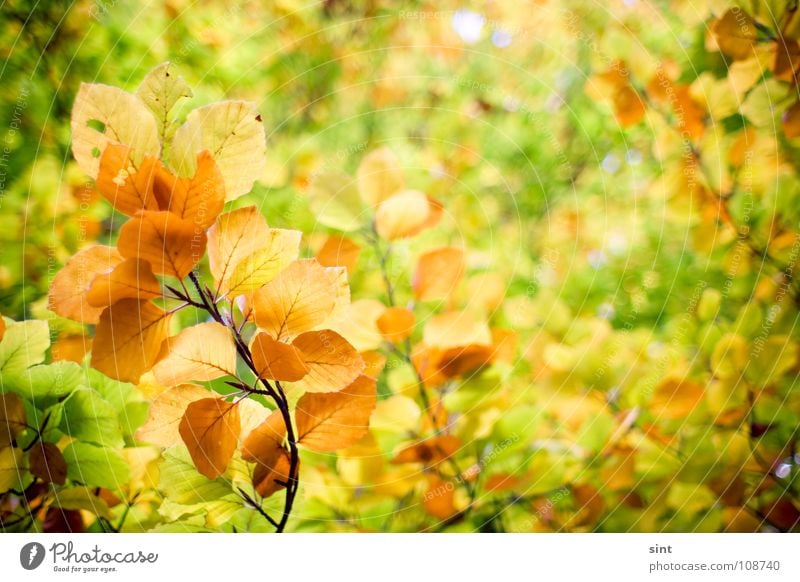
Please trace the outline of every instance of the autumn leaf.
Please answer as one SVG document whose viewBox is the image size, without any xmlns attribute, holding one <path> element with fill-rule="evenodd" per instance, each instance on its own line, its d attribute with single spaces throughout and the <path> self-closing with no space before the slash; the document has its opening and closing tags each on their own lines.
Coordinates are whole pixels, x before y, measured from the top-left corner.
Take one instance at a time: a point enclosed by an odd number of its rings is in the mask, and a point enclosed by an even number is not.
<svg viewBox="0 0 800 582">
<path fill-rule="evenodd" d="M 112 205 L 115 209 L 129 216 L 133 215 L 142 210 L 159 210 L 158 203 L 153 193 L 153 184 L 156 173 L 160 165 L 158 160 L 150 156 L 145 156 L 138 168 L 133 165 L 133 153 L 131 148 L 123 144 L 110 143 L 103 152 L 100 158 L 98 175 L 96 181 L 98 190 Z"/>
<path fill-rule="evenodd" d="M 305 259 L 293 262 L 274 279 L 253 293 L 248 303 L 252 313 L 252 317 L 257 326 L 276 339 L 291 339 L 302 333 L 312 330 L 325 321 L 333 311 L 337 294 L 337 286 L 341 281 L 335 268 L 323 268 L 315 259 Z"/>
<path fill-rule="evenodd" d="M 160 145 L 156 123 L 150 111 L 139 98 L 118 88 L 100 84 L 90 84 L 82 83 L 76 96 L 72 111 L 71 127 L 72 131 L 72 152 L 80 168 L 93 179 L 98 177 L 101 155 L 111 141 L 131 148 L 134 167 L 138 167 L 145 156 L 158 157 L 160 152 Z"/>
<path fill-rule="evenodd" d="M 317 261 L 322 265 L 326 267 L 345 267 L 348 273 L 352 273 L 356 265 L 361 252 L 361 247 L 348 238 L 336 235 L 329 235 L 316 255 Z"/>
<path fill-rule="evenodd" d="M 405 188 L 405 179 L 397 157 L 390 149 L 384 147 L 372 151 L 362 159 L 357 171 L 358 190 L 363 200 L 368 204 L 376 206 Z"/>
<path fill-rule="evenodd" d="M 446 299 L 453 293 L 463 277 L 466 266 L 463 249 L 449 246 L 435 249 L 427 252 L 420 256 L 413 279 L 413 285 L 415 296 L 419 301 L 425 301 Z"/>
<path fill-rule="evenodd" d="M 283 444 L 286 432 L 283 418 L 280 412 L 276 410 L 268 417 L 266 421 L 253 430 L 242 445 L 242 456 L 244 460 L 257 463 L 253 474 L 253 483 L 258 493 L 263 497 L 268 497 L 283 488 L 288 481 L 291 464 L 291 460 L 289 452 Z"/>
<path fill-rule="evenodd" d="M 231 297 L 256 290 L 272 280 L 281 271 L 297 258 L 301 236 L 301 231 L 281 229 L 270 229 L 267 235 L 252 253 L 245 256 L 237 263 L 233 265 L 229 277 L 220 283 L 220 293 Z"/>
<path fill-rule="evenodd" d="M 3 318 L 1 314 L 0 317 L 0 341 L 2 341 L 6 328 L 5 320 Z"/>
<path fill-rule="evenodd" d="M 377 320 L 377 326 L 383 336 L 388 340 L 396 343 L 401 342 L 410 336 L 414 329 L 416 322 L 416 318 L 413 312 L 403 307 L 392 307 L 387 309 Z"/>
<path fill-rule="evenodd" d="M 208 253 L 210 270 L 219 289 L 225 287 L 234 267 L 249 255 L 253 254 L 271 234 L 266 221 L 255 206 L 248 206 L 220 215 L 208 232 Z"/>
<path fill-rule="evenodd" d="M 162 347 L 160 356 L 152 371 L 156 381 L 163 385 L 172 386 L 191 381 L 209 381 L 227 375 L 236 376 L 236 347 L 230 331 L 224 326 L 215 322 L 206 322 L 184 329 L 175 337 L 167 339 Z"/>
<path fill-rule="evenodd" d="M 775 78 L 783 81 L 790 82 L 794 80 L 796 72 L 800 66 L 800 45 L 796 40 L 788 39 L 785 39 L 775 42 L 775 55 L 772 68 Z"/>
<path fill-rule="evenodd" d="M 55 444 L 43 442 L 40 442 L 35 444 L 29 453 L 29 467 L 31 474 L 45 482 L 60 485 L 65 484 L 67 473 L 67 464 L 61 451 Z"/>
<path fill-rule="evenodd" d="M 359 376 L 354 382 L 339 392 L 320 394 L 306 393 L 298 402 L 295 414 L 299 444 L 316 451 L 325 452 L 333 451 L 351 446 L 368 432 L 369 418 L 376 405 L 376 381 L 366 376 Z"/>
<path fill-rule="evenodd" d="M 654 416 L 670 419 L 680 419 L 691 413 L 703 400 L 704 392 L 703 386 L 693 381 L 674 378 L 668 378 L 659 384 L 654 391 L 650 401 L 650 409 Z"/>
<path fill-rule="evenodd" d="M 167 210 L 185 220 L 193 223 L 204 230 L 212 225 L 224 207 L 225 199 L 225 185 L 221 174 L 211 154 L 206 150 L 197 155 L 195 174 L 190 178 L 177 177 L 162 167 L 157 173 L 154 182 L 154 192 L 161 209 Z"/>
<path fill-rule="evenodd" d="M 613 101 L 615 112 L 615 116 L 622 127 L 629 127 L 636 124 L 643 119 L 646 113 L 646 106 L 636 91 L 631 87 L 626 85 L 618 90 L 614 97 Z"/>
<path fill-rule="evenodd" d="M 289 451 L 282 447 L 275 450 L 273 456 L 262 459 L 258 461 L 253 473 L 253 483 L 256 490 L 261 496 L 265 498 L 270 496 L 284 488 L 288 482 L 291 468 L 291 459 Z"/>
<path fill-rule="evenodd" d="M 254 364 L 259 377 L 269 380 L 296 382 L 300 380 L 310 371 L 303 360 L 303 354 L 296 347 L 274 339 L 268 333 L 259 333 L 254 339 L 250 347 Z"/>
<path fill-rule="evenodd" d="M 800 136 L 800 100 L 788 108 L 783 114 L 781 120 L 783 131 L 787 138 L 794 139 Z"/>
<path fill-rule="evenodd" d="M 19 434 L 23 432 L 27 427 L 26 415 L 24 405 L 22 400 L 17 394 L 11 393 L 0 394 L 0 448 L 11 445 Z"/>
<path fill-rule="evenodd" d="M 394 195 L 380 203 L 376 209 L 375 220 L 375 227 L 378 234 L 383 238 L 391 241 L 414 236 L 423 230 L 430 216 L 430 205 L 427 197 L 424 193 L 417 190 L 407 190 Z"/>
<path fill-rule="evenodd" d="M 487 346 L 491 346 L 492 342 L 491 332 L 488 325 L 483 319 L 468 311 L 451 311 L 433 316 L 428 319 L 423 330 L 423 340 L 425 345 L 445 350 L 475 344 Z"/>
<path fill-rule="evenodd" d="M 162 292 L 159 282 L 153 274 L 149 263 L 140 259 L 126 259 L 114 267 L 110 273 L 103 273 L 96 276 L 86 294 L 86 301 L 91 307 L 101 308 L 109 306 L 123 299 L 129 299 L 146 300 L 161 296 Z"/>
<path fill-rule="evenodd" d="M 446 459 L 452 456 L 458 451 L 461 446 L 461 440 L 452 435 L 441 435 L 427 439 L 406 447 L 399 451 L 397 455 L 390 461 L 394 464 L 415 463 L 422 463 L 426 465 L 431 465 Z"/>
<path fill-rule="evenodd" d="M 169 314 L 150 302 L 124 299 L 105 309 L 100 317 L 95 333 L 91 362 L 92 367 L 115 379 L 137 383 L 142 373 L 151 369 L 159 354 L 163 342 L 167 336 Z"/>
<path fill-rule="evenodd" d="M 190 176 L 195 174 L 197 154 L 204 150 L 210 151 L 224 180 L 227 200 L 233 200 L 249 192 L 255 180 L 263 174 L 265 167 L 266 138 L 261 118 L 253 103 L 244 101 L 224 101 L 193 110 L 187 117 L 185 123 L 176 130 L 172 143 L 171 162 L 181 176 Z"/>
<path fill-rule="evenodd" d="M 440 520 L 447 520 L 455 516 L 459 512 L 455 505 L 455 496 L 456 488 L 452 482 L 448 482 L 438 477 L 432 477 L 429 486 L 423 497 L 423 505 L 427 513 Z"/>
<path fill-rule="evenodd" d="M 120 252 L 125 258 L 139 258 L 150 263 L 154 273 L 173 276 L 181 279 L 185 278 L 206 252 L 206 236 L 204 230 L 195 223 L 182 219 L 169 211 L 142 211 L 121 227 L 117 246 Z"/>
<path fill-rule="evenodd" d="M 149 406 L 147 419 L 136 433 L 137 440 L 167 448 L 180 443 L 181 439 L 178 428 L 187 407 L 190 403 L 209 397 L 209 390 L 205 387 L 193 384 L 183 384 L 169 389 L 158 395 Z"/>
<path fill-rule="evenodd" d="M 163 144 L 173 136 L 171 113 L 175 106 L 181 99 L 194 97 L 191 89 L 182 77 L 174 72 L 171 63 L 165 62 L 151 70 L 142 81 L 137 89 L 136 94 L 145 105 L 149 108 L 156 120 L 160 139 Z"/>
<path fill-rule="evenodd" d="M 116 266 L 124 260 L 116 248 L 99 245 L 95 245 L 82 250 L 69 259 L 65 265 L 56 275 L 50 288 L 48 298 L 48 306 L 58 315 L 77 321 L 96 325 L 103 309 L 89 304 L 87 297 L 87 292 L 95 279 L 99 275 L 110 273 Z"/>
<path fill-rule="evenodd" d="M 377 325 L 378 318 L 385 312 L 386 308 L 381 302 L 373 299 L 361 299 L 345 305 L 340 309 L 335 308 L 334 313 L 323 325 L 344 337 L 360 352 L 377 349 L 382 346 L 384 339 Z"/>
<path fill-rule="evenodd" d="M 236 403 L 229 403 L 217 398 L 205 398 L 189 404 L 179 426 L 179 432 L 199 472 L 210 479 L 216 479 L 226 470 L 238 443 L 239 434 L 241 429 L 239 411 Z"/>
<path fill-rule="evenodd" d="M 321 172 L 313 177 L 308 189 L 309 205 L 317 221 L 324 226 L 347 232 L 356 230 L 369 220 L 364 208 L 354 179 L 342 172 Z"/>
<path fill-rule="evenodd" d="M 734 60 L 743 60 L 753 56 L 758 37 L 758 30 L 755 22 L 751 16 L 739 8 L 734 8 L 729 10 L 711 25 L 711 30 L 720 51 Z"/>
<path fill-rule="evenodd" d="M 294 390 L 312 392 L 335 392 L 344 388 L 354 381 L 364 370 L 364 364 L 363 360 L 355 348 L 336 332 L 329 330 L 302 333 L 291 344 L 301 353 L 303 361 L 308 369 L 308 373 L 299 381 L 291 384 Z"/>
</svg>

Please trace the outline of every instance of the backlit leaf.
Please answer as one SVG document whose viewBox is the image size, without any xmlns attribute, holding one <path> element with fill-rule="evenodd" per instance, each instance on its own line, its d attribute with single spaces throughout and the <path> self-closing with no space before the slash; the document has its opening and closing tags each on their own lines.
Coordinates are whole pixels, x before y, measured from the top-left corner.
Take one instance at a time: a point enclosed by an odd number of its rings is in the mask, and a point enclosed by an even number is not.
<svg viewBox="0 0 800 582">
<path fill-rule="evenodd" d="M 75 441 L 71 443 L 64 449 L 63 454 L 67 464 L 67 475 L 74 482 L 92 486 L 99 486 L 114 490 L 124 487 L 130 479 L 130 470 L 127 463 L 120 454 L 112 449 Z"/>
<path fill-rule="evenodd" d="M 126 259 L 114 267 L 111 272 L 97 275 L 86 293 L 86 302 L 92 307 L 101 308 L 106 307 L 124 299 L 146 300 L 161 296 L 161 285 L 153 274 L 149 263 L 140 259 Z"/>
<path fill-rule="evenodd" d="M 162 353 L 152 371 L 157 381 L 162 385 L 173 386 L 191 381 L 209 381 L 223 376 L 236 374 L 236 347 L 230 331 L 221 324 L 214 322 L 206 322 L 185 329 L 175 337 L 167 339 L 162 347 Z"/>
<path fill-rule="evenodd" d="M 145 156 L 138 168 L 132 164 L 133 152 L 130 147 L 121 144 L 111 143 L 105 149 L 100 157 L 99 170 L 96 182 L 98 190 L 118 211 L 130 216 L 142 210 L 158 210 L 158 203 L 153 192 L 153 182 L 160 163 L 157 159 L 150 156 Z"/>
<path fill-rule="evenodd" d="M 146 422 L 140 427 L 136 433 L 137 440 L 168 448 L 180 443 L 181 439 L 178 428 L 187 406 L 194 401 L 209 397 L 210 393 L 206 387 L 193 384 L 183 384 L 169 389 L 157 396 L 150 405 Z"/>
<path fill-rule="evenodd" d="M 215 479 L 225 471 L 235 451 L 241 429 L 239 411 L 235 403 L 229 403 L 217 398 L 205 398 L 189 404 L 179 425 L 179 432 L 199 472 L 210 479 Z"/>
<path fill-rule="evenodd" d="M 415 296 L 418 300 L 425 301 L 446 299 L 455 291 L 465 272 L 466 264 L 463 250 L 457 247 L 442 247 L 427 252 L 420 256 L 413 279 L 413 285 Z"/>
<path fill-rule="evenodd" d="M 309 369 L 303 361 L 303 354 L 296 347 L 274 339 L 268 333 L 260 333 L 255 337 L 251 346 L 251 351 L 255 367 L 260 377 L 265 379 L 292 382 L 296 382 L 300 380 L 308 373 Z"/>
<path fill-rule="evenodd" d="M 387 309 L 377 320 L 377 326 L 383 336 L 388 340 L 394 342 L 401 342 L 410 336 L 414 329 L 416 322 L 416 318 L 413 312 L 405 308 L 399 307 L 392 307 Z"/>
<path fill-rule="evenodd" d="M 301 231 L 280 229 L 269 229 L 267 236 L 261 241 L 259 246 L 250 254 L 245 256 L 236 264 L 232 266 L 230 277 L 221 283 L 220 292 L 225 295 L 234 296 L 258 289 L 270 281 L 281 271 L 297 258 L 301 236 Z"/>
<path fill-rule="evenodd" d="M 150 110 L 155 118 L 158 128 L 160 140 L 164 143 L 171 138 L 172 110 L 181 99 L 193 97 L 193 92 L 181 75 L 177 75 L 168 61 L 157 66 L 146 75 L 136 90 L 136 94 Z"/>
<path fill-rule="evenodd" d="M 363 200 L 368 204 L 376 206 L 405 188 L 405 179 L 398 158 L 389 148 L 384 147 L 372 151 L 362 159 L 357 172 L 358 190 Z"/>
<path fill-rule="evenodd" d="M 316 254 L 317 261 L 322 265 L 326 267 L 345 267 L 349 274 L 354 270 L 361 251 L 361 247 L 348 238 L 336 235 L 330 235 Z"/>
<path fill-rule="evenodd" d="M 108 274 L 120 263 L 124 260 L 116 248 L 99 245 L 95 245 L 82 250 L 69 259 L 63 268 L 57 273 L 49 290 L 48 301 L 49 308 L 59 315 L 76 321 L 93 324 L 97 323 L 103 309 L 89 304 L 87 297 L 87 292 L 98 275 Z"/>
<path fill-rule="evenodd" d="M 380 236 L 389 241 L 410 237 L 419 233 L 427 223 L 430 215 L 430 207 L 427 196 L 418 190 L 407 190 L 394 195 L 380 203 L 376 209 L 375 220 L 375 228 Z"/>
<path fill-rule="evenodd" d="M 317 220 L 320 224 L 345 232 L 356 230 L 369 220 L 364 210 L 355 180 L 346 174 L 339 172 L 326 172 L 314 176 L 308 189 L 309 205 Z"/>
<path fill-rule="evenodd" d="M 308 372 L 300 381 L 291 384 L 294 390 L 312 392 L 336 392 L 344 388 L 354 381 L 362 372 L 365 366 L 363 360 L 355 348 L 336 332 L 329 330 L 307 332 L 302 334 L 295 339 L 292 344 L 301 354 Z"/>
<path fill-rule="evenodd" d="M 208 251 L 210 270 L 219 288 L 225 287 L 234 267 L 246 257 L 254 253 L 271 234 L 266 221 L 255 206 L 248 206 L 220 215 L 208 232 Z"/>
<path fill-rule="evenodd" d="M 168 210 L 183 219 L 193 223 L 204 230 L 212 225 L 222 210 L 225 202 L 225 185 L 221 174 L 211 154 L 207 151 L 202 151 L 197 157 L 194 175 L 190 178 L 184 178 L 175 176 L 162 167 L 156 175 L 154 184 L 155 195 L 159 202 L 161 209 Z"/>
</svg>

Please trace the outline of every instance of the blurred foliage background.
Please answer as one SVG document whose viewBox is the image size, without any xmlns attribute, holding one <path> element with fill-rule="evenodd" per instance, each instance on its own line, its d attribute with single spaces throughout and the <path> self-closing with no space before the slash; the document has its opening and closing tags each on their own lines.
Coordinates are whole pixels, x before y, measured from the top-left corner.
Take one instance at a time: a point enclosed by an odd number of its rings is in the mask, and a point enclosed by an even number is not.
<svg viewBox="0 0 800 582">
<path fill-rule="evenodd" d="M 480 304 L 483 273 L 500 279 L 504 292 L 481 305 L 491 322 L 511 329 L 520 336 L 513 360 L 466 380 L 442 399 L 464 441 L 473 442 L 490 475 L 514 475 L 515 483 L 486 492 L 473 516 L 445 526 L 466 531 L 724 531 L 792 530 L 799 522 L 797 287 L 793 279 L 798 231 L 797 132 L 791 108 L 796 99 L 797 29 L 794 2 L 706 0 L 575 2 L 498 0 L 481 2 L 422 2 L 383 0 L 305 2 L 121 1 L 13 1 L 4 3 L 0 31 L 3 152 L 0 191 L 0 313 L 13 319 L 49 319 L 54 342 L 83 332 L 47 312 L 46 289 L 65 260 L 89 242 L 114 240 L 112 215 L 69 154 L 71 104 L 80 82 L 108 83 L 132 90 L 151 67 L 170 60 L 195 90 L 194 104 L 234 97 L 256 101 L 268 132 L 268 169 L 253 191 L 234 205 L 257 204 L 272 226 L 302 229 L 313 253 L 330 231 L 317 223 L 306 192 L 315 175 L 330 169 L 354 173 L 365 153 L 386 145 L 399 156 L 408 184 L 440 199 L 446 211 L 441 227 L 395 249 L 389 275 L 398 282 L 400 299 L 415 251 L 431 244 L 459 243 L 469 247 L 469 276 L 461 299 Z M 321 472 L 301 511 L 311 530 L 415 530 L 426 527 L 423 507 L 403 502 L 405 494 L 352 487 L 352 477 Z M 354 299 L 381 296 L 378 257 L 366 247 L 351 277 Z M 731 10 L 754 20 L 751 53 L 725 45 L 721 19 Z M 403 373 L 389 370 L 381 381 L 385 393 L 402 393 Z M 681 111 L 657 90 L 659 77 L 677 93 Z M 782 50 L 790 64 L 788 74 L 774 63 Z"/>
</svg>

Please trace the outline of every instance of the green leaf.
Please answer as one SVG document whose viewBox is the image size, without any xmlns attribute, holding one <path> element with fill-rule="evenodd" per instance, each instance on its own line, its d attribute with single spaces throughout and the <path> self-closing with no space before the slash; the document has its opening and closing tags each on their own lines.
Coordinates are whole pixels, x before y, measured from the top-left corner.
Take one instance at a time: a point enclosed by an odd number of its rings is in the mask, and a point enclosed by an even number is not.
<svg viewBox="0 0 800 582">
<path fill-rule="evenodd" d="M 115 447 L 123 446 L 123 439 L 117 410 L 97 393 L 87 388 L 78 388 L 64 403 L 64 412 L 60 425 L 62 431 L 74 438 L 103 445 Z"/>
<path fill-rule="evenodd" d="M 86 487 L 75 487 L 54 492 L 54 506 L 64 509 L 79 510 L 85 510 L 105 519 L 112 519 L 113 515 L 108 505 L 105 500 L 93 494 L 90 488 Z"/>
<path fill-rule="evenodd" d="M 18 448 L 8 446 L 0 449 L 0 494 L 4 493 L 10 489 L 14 489 L 18 490 L 22 488 L 20 484 L 23 475 L 26 471 L 21 467 L 22 455 L 22 450 Z"/>
<path fill-rule="evenodd" d="M 142 81 L 136 91 L 137 95 L 151 111 L 156 119 L 162 144 L 172 137 L 173 132 L 171 111 L 182 98 L 193 98 L 193 92 L 183 77 L 170 70 L 171 65 L 168 61 L 159 65 L 149 72 Z"/>
<path fill-rule="evenodd" d="M 68 465 L 68 476 L 72 481 L 92 486 L 98 486 L 110 489 L 116 489 L 130 481 L 130 472 L 128 464 L 119 453 L 111 449 L 80 442 L 73 442 L 67 446 L 63 452 Z"/>
<path fill-rule="evenodd" d="M 18 322 L 4 318 L 7 327 L 0 345 L 0 377 L 7 375 L 21 372 L 29 367 L 44 361 L 45 354 L 50 344 L 48 325 L 45 321 L 34 320 Z"/>
<path fill-rule="evenodd" d="M 38 404 L 40 400 L 54 400 L 66 396 L 76 389 L 86 379 L 84 369 L 76 363 L 67 361 L 60 361 L 47 365 L 37 365 L 26 369 L 16 374 L 8 376 L 6 388 Z"/>
<path fill-rule="evenodd" d="M 160 466 L 159 483 L 159 488 L 165 496 L 173 503 L 183 505 L 191 505 L 216 500 L 231 494 L 232 490 L 231 484 L 222 478 L 210 480 L 198 472 L 185 446 L 180 445 L 166 450 L 163 455 L 163 460 Z"/>
<path fill-rule="evenodd" d="M 361 227 L 368 218 L 363 211 L 364 206 L 361 200 L 355 181 L 344 173 L 326 172 L 313 177 L 308 191 L 309 205 L 317 220 L 320 224 L 343 231 L 352 231 Z"/>
</svg>

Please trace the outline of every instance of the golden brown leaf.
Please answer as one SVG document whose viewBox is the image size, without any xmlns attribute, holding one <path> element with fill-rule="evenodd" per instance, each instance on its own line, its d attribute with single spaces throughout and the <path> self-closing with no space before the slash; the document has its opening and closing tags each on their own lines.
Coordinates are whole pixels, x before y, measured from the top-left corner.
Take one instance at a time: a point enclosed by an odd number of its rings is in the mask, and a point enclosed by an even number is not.
<svg viewBox="0 0 800 582">
<path fill-rule="evenodd" d="M 274 339 L 268 333 L 260 333 L 254 338 L 251 348 L 254 365 L 260 377 L 265 379 L 292 382 L 300 381 L 309 371 L 302 358 L 302 354 L 296 347 Z"/>
<path fill-rule="evenodd" d="M 636 91 L 631 86 L 627 85 L 620 88 L 616 93 L 613 100 L 616 119 L 622 127 L 629 127 L 636 124 L 643 119 L 646 113 L 646 107 L 643 101 Z"/>
<path fill-rule="evenodd" d="M 96 184 L 99 191 L 111 203 L 114 208 L 128 216 L 132 216 L 142 210 L 158 210 L 158 203 L 153 193 L 153 181 L 160 164 L 158 160 L 150 156 L 145 156 L 138 168 L 133 165 L 131 148 L 122 144 L 110 143 L 105 149 L 100 157 L 99 168 Z"/>
<path fill-rule="evenodd" d="M 752 17 L 738 7 L 733 7 L 712 24 L 711 30 L 720 51 L 734 60 L 743 60 L 753 56 L 758 34 L 756 24 Z"/>
<path fill-rule="evenodd" d="M 146 300 L 161 296 L 161 286 L 153 274 L 149 263 L 140 259 L 126 259 L 115 267 L 111 272 L 97 275 L 91 285 L 86 295 L 86 301 L 90 306 L 100 308 L 112 305 L 122 299 Z"/>
<path fill-rule="evenodd" d="M 269 236 L 269 229 L 266 221 L 255 206 L 249 206 L 234 210 L 219 216 L 214 224 L 208 231 L 208 252 L 210 269 L 218 288 L 224 287 L 232 272 L 234 267 L 249 255 L 254 253 Z"/>
<path fill-rule="evenodd" d="M 694 381 L 674 378 L 668 378 L 656 387 L 650 401 L 650 410 L 654 416 L 670 419 L 678 419 L 683 418 L 694 410 L 704 398 L 704 389 L 702 385 Z"/>
<path fill-rule="evenodd" d="M 179 425 L 179 432 L 199 472 L 211 480 L 217 478 L 226 470 L 238 443 L 241 427 L 238 406 L 234 403 L 229 403 L 217 398 L 205 398 L 189 404 Z"/>
<path fill-rule="evenodd" d="M 23 401 L 17 394 L 11 393 L 0 394 L 0 448 L 11 445 L 19 434 L 23 432 L 27 427 L 26 415 Z"/>
<path fill-rule="evenodd" d="M 782 128 L 787 138 L 792 139 L 797 138 L 800 134 L 800 101 L 795 103 L 784 112 L 782 118 Z"/>
<path fill-rule="evenodd" d="M 53 361 L 72 361 L 77 363 L 81 363 L 91 348 L 92 338 L 84 334 L 61 334 L 53 344 L 51 350 Z"/>
<path fill-rule="evenodd" d="M 230 331 L 224 326 L 216 322 L 206 322 L 182 330 L 178 335 L 165 341 L 158 361 L 152 370 L 157 382 L 163 385 L 172 386 L 191 381 L 209 381 L 228 375 L 236 375 L 236 347 Z"/>
<path fill-rule="evenodd" d="M 790 82 L 794 80 L 796 72 L 800 66 L 800 46 L 796 40 L 788 39 L 785 39 L 775 42 L 775 56 L 772 69 L 775 77 L 779 80 Z"/>
<path fill-rule="evenodd" d="M 154 273 L 174 276 L 180 279 L 184 279 L 204 255 L 206 246 L 206 235 L 202 228 L 192 222 L 184 220 L 169 211 L 145 211 L 139 213 L 121 227 L 118 242 L 119 251 L 125 258 L 139 258 L 149 262 Z"/>
<path fill-rule="evenodd" d="M 178 428 L 187 407 L 191 403 L 208 397 L 210 393 L 206 387 L 193 384 L 184 384 L 169 389 L 158 395 L 150 405 L 146 422 L 137 430 L 136 435 L 137 440 L 166 448 L 179 444 L 181 440 Z"/>
<path fill-rule="evenodd" d="M 410 336 L 413 332 L 416 321 L 414 313 L 407 309 L 402 307 L 390 307 L 378 318 L 377 323 L 378 328 L 383 336 L 388 340 L 396 343 L 401 342 Z"/>
<path fill-rule="evenodd" d="M 461 440 L 452 435 L 441 435 L 427 439 L 406 447 L 399 451 L 397 455 L 390 461 L 394 464 L 413 463 L 422 463 L 426 465 L 431 465 L 446 459 L 452 456 L 458 451 L 461 446 Z"/>
<path fill-rule="evenodd" d="M 96 324 L 103 310 L 90 305 L 87 300 L 86 293 L 97 275 L 110 273 L 120 263 L 124 260 L 116 248 L 99 245 L 95 245 L 82 250 L 68 260 L 64 267 L 57 273 L 49 290 L 48 301 L 49 308 L 60 316 L 88 324 Z"/>
<path fill-rule="evenodd" d="M 316 394 L 305 394 L 298 402 L 295 415 L 299 443 L 315 451 L 328 452 L 351 446 L 368 432 L 369 418 L 376 405 L 377 397 L 375 380 L 366 376 L 360 376 L 350 385 L 336 393 Z"/>
<path fill-rule="evenodd" d="M 197 155 L 195 172 L 193 178 L 184 178 L 175 176 L 162 167 L 157 174 L 154 185 L 155 194 L 162 210 L 168 210 L 183 219 L 192 222 L 204 230 L 212 225 L 224 207 L 225 199 L 225 187 L 222 176 L 211 154 L 206 150 Z"/>
<path fill-rule="evenodd" d="M 291 344 L 300 351 L 304 362 L 308 369 L 307 375 L 301 380 L 292 384 L 293 388 L 298 391 L 319 392 L 336 392 L 346 387 L 358 377 L 364 369 L 364 364 L 363 360 L 355 348 L 336 332 L 329 330 L 307 332 L 300 335 Z"/>
<path fill-rule="evenodd" d="M 417 299 L 423 301 L 446 299 L 454 292 L 462 278 L 466 268 L 466 264 L 463 250 L 456 247 L 449 246 L 435 249 L 425 253 L 419 258 L 413 280 L 414 293 Z"/>
<path fill-rule="evenodd" d="M 151 369 L 159 354 L 163 342 L 167 336 L 169 314 L 150 302 L 125 299 L 105 309 L 100 317 L 95 333 L 91 362 L 92 367 L 115 379 L 137 383 L 142 373 Z"/>
<path fill-rule="evenodd" d="M 393 195 L 379 204 L 376 210 L 375 219 L 375 228 L 378 234 L 385 239 L 390 241 L 414 236 L 423 230 L 430 216 L 430 205 L 427 197 L 423 192 L 416 190 L 407 190 Z"/>
<path fill-rule="evenodd" d="M 440 356 L 436 365 L 441 374 L 448 378 L 470 374 L 492 363 L 495 355 L 495 350 L 493 346 L 471 344 L 467 346 L 450 348 L 444 351 Z"/>
<path fill-rule="evenodd" d="M 446 481 L 438 477 L 432 477 L 428 488 L 423 497 L 423 505 L 427 513 L 440 520 L 447 520 L 455 516 L 458 512 L 455 503 L 455 499 L 456 483 Z"/>
<path fill-rule="evenodd" d="M 314 259 L 306 259 L 293 262 L 274 279 L 253 293 L 249 301 L 252 317 L 258 327 L 271 335 L 274 339 L 291 339 L 302 333 L 313 330 L 327 319 L 333 311 L 337 294 L 337 286 L 341 281 L 335 268 L 324 268 Z"/>
<path fill-rule="evenodd" d="M 29 453 L 29 469 L 31 474 L 45 482 L 60 485 L 65 484 L 67 473 L 67 464 L 61 451 L 55 444 L 43 442 L 37 442 Z"/>
<path fill-rule="evenodd" d="M 269 458 L 274 454 L 275 449 L 283 447 L 283 442 L 286 436 L 286 426 L 284 420 L 280 411 L 274 410 L 266 420 L 257 427 L 245 438 L 242 448 L 242 458 L 246 461 L 255 462 Z"/>
<path fill-rule="evenodd" d="M 257 492 L 264 498 L 268 497 L 284 488 L 288 482 L 291 465 L 290 454 L 288 450 L 282 447 L 275 449 L 274 453 L 270 456 L 256 461 L 256 466 L 253 473 L 253 484 Z"/>
</svg>

